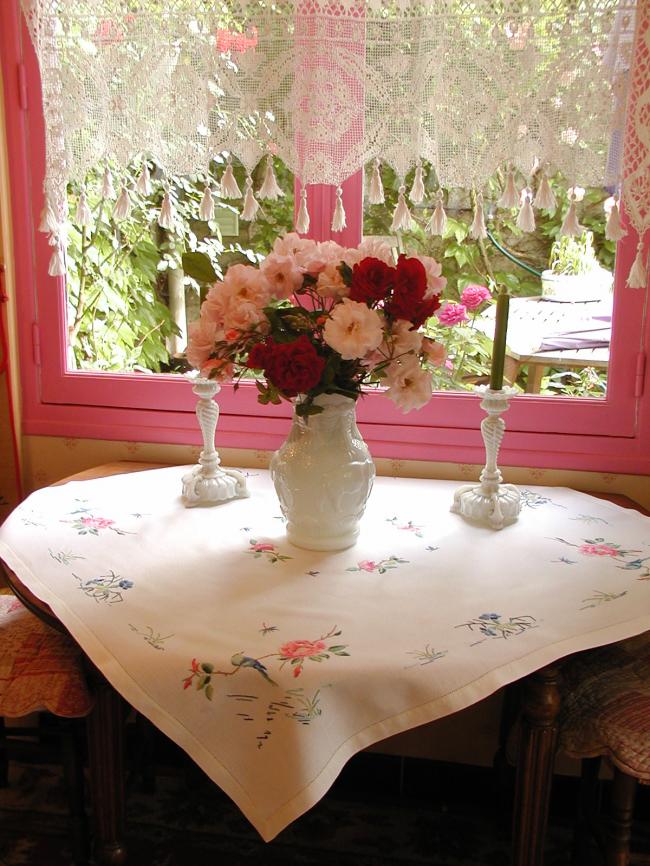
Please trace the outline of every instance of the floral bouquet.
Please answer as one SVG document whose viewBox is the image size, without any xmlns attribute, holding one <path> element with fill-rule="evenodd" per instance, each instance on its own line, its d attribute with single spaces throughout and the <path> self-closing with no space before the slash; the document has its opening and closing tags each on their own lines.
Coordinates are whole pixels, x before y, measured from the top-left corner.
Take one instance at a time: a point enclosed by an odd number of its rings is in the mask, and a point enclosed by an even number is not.
<svg viewBox="0 0 650 866">
<path fill-rule="evenodd" d="M 187 359 L 203 376 L 238 383 L 244 375 L 257 374 L 258 400 L 264 404 L 296 399 L 296 414 L 304 417 L 323 411 L 314 399 L 325 394 L 337 394 L 356 400 L 366 385 L 383 385 L 389 398 L 405 412 L 424 406 L 432 395 L 432 368 L 445 363 L 445 347 L 425 335 L 421 327 L 440 305 L 440 294 L 446 283 L 439 264 L 432 257 L 399 255 L 396 262 L 389 244 L 372 239 L 351 250 L 330 241 L 319 243 L 292 233 L 277 239 L 271 252 L 259 266 L 236 264 L 229 268 L 223 281 L 213 284 L 202 306 L 199 320 L 190 325 Z"/>
</svg>

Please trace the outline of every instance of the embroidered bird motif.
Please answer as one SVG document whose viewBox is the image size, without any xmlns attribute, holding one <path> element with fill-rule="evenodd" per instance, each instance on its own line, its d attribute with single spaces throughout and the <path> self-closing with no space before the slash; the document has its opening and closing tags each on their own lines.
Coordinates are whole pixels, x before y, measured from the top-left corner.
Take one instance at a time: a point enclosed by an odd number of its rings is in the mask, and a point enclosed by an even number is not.
<svg viewBox="0 0 650 866">
<path fill-rule="evenodd" d="M 231 663 L 234 667 L 241 668 L 251 668 L 259 672 L 262 677 L 269 683 L 274 686 L 278 684 L 268 676 L 267 668 L 257 659 L 244 655 L 243 652 L 237 652 L 231 658 Z"/>
</svg>

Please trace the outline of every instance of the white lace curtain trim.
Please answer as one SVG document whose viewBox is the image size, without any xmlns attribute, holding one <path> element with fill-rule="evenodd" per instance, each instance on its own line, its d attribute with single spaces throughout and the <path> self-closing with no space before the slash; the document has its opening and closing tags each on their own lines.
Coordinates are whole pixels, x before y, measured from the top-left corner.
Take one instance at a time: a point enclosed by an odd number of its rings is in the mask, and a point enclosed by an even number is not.
<svg viewBox="0 0 650 866">
<path fill-rule="evenodd" d="M 260 160 L 269 157 L 264 187 L 278 195 L 271 157 L 278 156 L 304 184 L 323 183 L 339 185 L 363 165 L 378 160 L 391 165 L 400 179 L 416 167 L 414 187 L 401 190 L 392 229 L 406 229 L 411 222 L 407 200 L 423 201 L 422 160 L 430 162 L 439 188 L 473 186 L 478 193 L 473 235 L 484 232 L 481 196 L 497 168 L 508 178 L 500 205 L 520 208 L 518 223 L 523 230 L 534 228 L 533 206 L 543 206 L 546 193 L 526 188 L 532 172 L 561 173 L 574 185 L 605 185 L 623 193 L 629 218 L 641 235 L 649 220 L 648 141 L 641 123 L 650 74 L 647 7 L 632 0 L 500 0 L 436 0 L 429 3 L 381 0 L 298 0 L 269 4 L 264 0 L 239 0 L 218 4 L 205 0 L 22 0 L 41 67 L 47 142 L 47 220 L 56 254 L 62 244 L 67 211 L 66 187 L 105 161 L 119 171 L 138 158 L 153 158 L 170 176 L 206 170 L 214 154 L 226 152 L 241 161 L 249 177 Z M 254 219 L 258 209 L 252 182 L 242 192 L 227 167 L 220 192 L 244 197 L 242 218 Z M 626 109 L 634 131 L 627 139 L 626 179 L 621 174 Z M 332 230 L 346 225 L 342 197 L 338 193 Z M 580 229 L 575 210 L 566 214 L 564 232 L 570 234 Z M 372 171 L 368 195 L 383 198 L 376 171 Z M 642 60 L 632 52 L 637 16 Z M 309 217 L 299 209 L 297 229 L 305 230 Z M 637 91 L 637 103 L 627 97 L 632 81 Z M 431 229 L 443 223 L 441 210 Z"/>
</svg>

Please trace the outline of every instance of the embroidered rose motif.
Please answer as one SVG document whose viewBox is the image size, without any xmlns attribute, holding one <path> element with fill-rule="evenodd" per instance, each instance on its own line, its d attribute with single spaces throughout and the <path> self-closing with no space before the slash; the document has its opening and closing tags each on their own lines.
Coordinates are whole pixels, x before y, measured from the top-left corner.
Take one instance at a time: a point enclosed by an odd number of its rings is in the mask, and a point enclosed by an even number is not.
<svg viewBox="0 0 650 866">
<path fill-rule="evenodd" d="M 326 649 L 326 643 L 322 640 L 311 641 L 307 640 L 295 640 L 287 643 L 280 647 L 279 653 L 281 657 L 288 660 L 296 658 L 305 658 L 316 654 Z"/>
<path fill-rule="evenodd" d="M 329 659 L 331 655 L 348 656 L 347 645 L 327 645 L 326 640 L 331 637 L 340 636 L 341 631 L 334 627 L 329 633 L 316 640 L 297 639 L 283 644 L 278 651 L 278 656 L 282 664 L 289 662 L 292 667 L 292 672 L 294 679 L 302 673 L 304 663 L 308 660 L 319 662 Z"/>
<path fill-rule="evenodd" d="M 291 559 L 292 557 L 280 553 L 276 545 L 268 541 L 260 541 L 252 537 L 249 541 L 249 546 L 247 553 L 251 554 L 256 558 L 266 558 L 268 562 L 272 563 L 281 562 Z"/>
<path fill-rule="evenodd" d="M 363 571 L 372 572 L 377 568 L 377 564 L 373 561 L 369 560 L 365 560 L 358 563 L 358 568 Z"/>
<path fill-rule="evenodd" d="M 579 548 L 580 552 L 587 555 L 602 556 L 610 556 L 615 557 L 620 554 L 620 550 L 603 543 L 584 543 Z"/>
<path fill-rule="evenodd" d="M 347 568 L 346 571 L 353 572 L 365 571 L 370 573 L 375 572 L 383 574 L 390 569 L 396 568 L 401 564 L 405 564 L 409 562 L 394 555 L 380 561 L 364 560 L 357 563 L 357 566 Z"/>
<path fill-rule="evenodd" d="M 115 521 L 107 518 L 90 516 L 88 517 L 82 517 L 80 521 L 83 526 L 95 529 L 103 529 L 108 528 L 113 525 Z"/>
</svg>

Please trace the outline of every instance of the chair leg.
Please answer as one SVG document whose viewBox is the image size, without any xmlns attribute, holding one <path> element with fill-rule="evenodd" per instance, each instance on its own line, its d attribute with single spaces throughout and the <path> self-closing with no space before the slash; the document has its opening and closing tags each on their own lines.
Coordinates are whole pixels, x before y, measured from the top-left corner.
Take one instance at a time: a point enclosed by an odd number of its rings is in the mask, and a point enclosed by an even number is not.
<svg viewBox="0 0 650 866">
<path fill-rule="evenodd" d="M 597 825 L 596 818 L 600 811 L 600 791 L 599 776 L 601 764 L 601 757 L 594 757 L 581 760 L 581 773 L 577 813 L 572 855 L 572 862 L 573 866 L 592 863 L 594 851 L 594 835 Z"/>
<path fill-rule="evenodd" d="M 0 789 L 8 786 L 8 760 L 5 723 L 4 717 L 0 717 Z"/>
<path fill-rule="evenodd" d="M 84 805 L 84 778 L 79 727 L 75 720 L 61 720 L 62 734 L 62 746 L 64 775 L 66 784 L 72 836 L 72 853 L 75 866 L 86 866 L 90 858 L 89 831 L 88 822 Z"/>
<path fill-rule="evenodd" d="M 154 727 L 148 719 L 138 712 L 136 716 L 136 731 L 137 751 L 136 762 L 141 779 L 143 792 L 147 794 L 154 794 L 156 789 L 155 752 Z"/>
<path fill-rule="evenodd" d="M 637 779 L 615 768 L 610 807 L 610 817 L 607 828 L 605 866 L 628 866 L 630 859 L 630 844 L 634 802 L 637 784 Z"/>
</svg>

